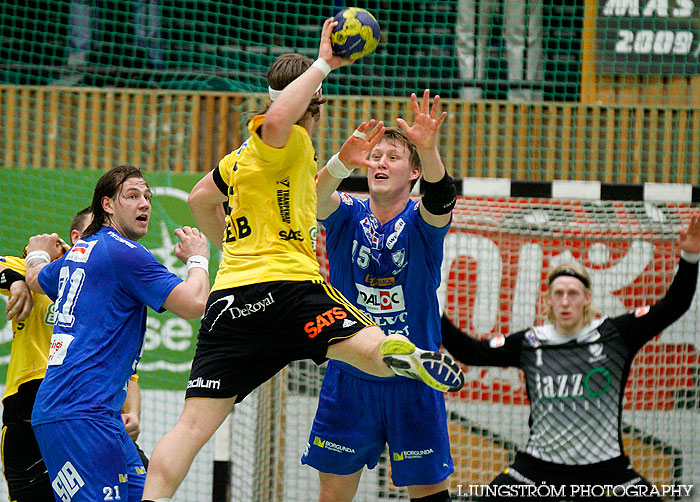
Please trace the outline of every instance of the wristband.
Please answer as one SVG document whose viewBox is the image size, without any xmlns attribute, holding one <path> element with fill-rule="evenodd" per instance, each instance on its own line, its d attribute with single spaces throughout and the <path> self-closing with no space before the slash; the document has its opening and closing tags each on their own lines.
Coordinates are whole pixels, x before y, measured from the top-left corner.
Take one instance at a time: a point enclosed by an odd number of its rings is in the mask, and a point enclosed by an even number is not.
<svg viewBox="0 0 700 502">
<path fill-rule="evenodd" d="M 3 269 L 5 270 L 0 271 L 0 289 L 9 290 L 11 286 L 14 282 L 20 281 L 24 281 L 25 277 L 21 274 L 15 271 L 8 268 Z"/>
<path fill-rule="evenodd" d="M 330 73 L 332 69 L 330 65 L 323 59 L 319 58 L 310 66 L 318 68 L 324 75 L 324 78 Z"/>
<path fill-rule="evenodd" d="M 27 269 L 34 265 L 45 263 L 46 264 L 50 263 L 51 261 L 50 255 L 45 251 L 41 250 L 34 250 L 26 255 L 25 262 Z"/>
<path fill-rule="evenodd" d="M 698 253 L 690 253 L 686 252 L 682 249 L 680 254 L 681 258 L 690 263 L 695 264 L 699 262 L 700 262 L 700 254 Z"/>
<path fill-rule="evenodd" d="M 334 177 L 338 179 L 344 179 L 350 176 L 354 169 L 349 169 L 339 158 L 338 153 L 337 153 L 331 157 L 331 159 L 327 162 L 326 167 L 327 171 Z"/>
<path fill-rule="evenodd" d="M 200 268 L 204 270 L 208 273 L 209 271 L 209 260 L 205 257 L 201 255 L 194 255 L 187 258 L 186 265 L 188 272 L 194 268 Z"/>
</svg>

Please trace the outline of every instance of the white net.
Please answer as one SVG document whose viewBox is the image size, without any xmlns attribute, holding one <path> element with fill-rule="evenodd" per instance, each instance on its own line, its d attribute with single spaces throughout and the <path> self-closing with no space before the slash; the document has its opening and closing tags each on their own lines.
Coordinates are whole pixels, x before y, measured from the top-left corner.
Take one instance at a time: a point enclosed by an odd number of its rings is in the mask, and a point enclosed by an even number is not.
<svg viewBox="0 0 700 502">
<path fill-rule="evenodd" d="M 584 263 L 592 277 L 594 301 L 602 313 L 612 317 L 656 301 L 663 296 L 673 278 L 678 261 L 678 231 L 692 209 L 686 205 L 639 202 L 567 201 L 560 200 L 460 198 L 446 243 L 442 285 L 438 293 L 445 310 L 461 328 L 483 338 L 512 332 L 544 321 L 542 294 L 549 265 L 572 259 Z M 698 321 L 700 314 L 700 297 L 696 296 L 689 311 L 661 335 L 644 346 L 635 359 L 625 393 L 622 416 L 623 442 L 635 468 L 655 485 L 693 484 L 700 481 L 700 434 L 698 380 Z M 300 463 L 314 417 L 323 369 L 307 361 L 294 363 L 235 409 L 233 423 L 233 501 L 308 501 L 318 497 L 318 473 Z M 451 493 L 466 493 L 469 484 L 487 484 L 513 460 L 515 449 L 526 446 L 529 409 L 522 373 L 517 369 L 466 367 L 467 383 L 463 391 L 447 396 L 449 426 L 455 470 L 450 482 Z M 356 501 L 408 499 L 405 491 L 392 486 L 390 464 L 385 453 L 376 469 L 364 473 Z M 321 244 L 319 254 L 324 269 L 327 265 Z"/>
</svg>

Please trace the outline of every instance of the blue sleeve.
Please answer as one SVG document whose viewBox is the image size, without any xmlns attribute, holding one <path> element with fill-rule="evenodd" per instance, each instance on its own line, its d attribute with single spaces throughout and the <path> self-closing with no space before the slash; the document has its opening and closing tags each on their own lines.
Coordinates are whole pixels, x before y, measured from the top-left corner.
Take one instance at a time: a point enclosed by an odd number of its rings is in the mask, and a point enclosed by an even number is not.
<svg viewBox="0 0 700 502">
<path fill-rule="evenodd" d="M 414 202 L 414 217 L 415 221 L 413 226 L 416 230 L 416 236 L 419 237 L 426 251 L 426 260 L 433 263 L 436 261 L 442 262 L 444 250 L 444 241 L 450 227 L 451 222 L 443 227 L 436 227 L 425 222 L 420 215 L 418 202 Z M 432 278 L 439 283 L 441 279 L 440 275 L 440 268 L 436 268 L 438 276 Z M 436 267 L 427 267 L 427 270 L 434 271 Z"/>
<path fill-rule="evenodd" d="M 164 266 L 147 250 L 139 244 L 133 249 L 123 245 L 119 244 L 112 247 L 112 264 L 121 287 L 126 293 L 158 312 L 170 293 L 182 280 Z"/>
<path fill-rule="evenodd" d="M 58 296 L 59 273 L 64 261 L 65 253 L 62 257 L 47 265 L 39 272 L 38 279 L 39 284 L 46 295 L 54 302 Z"/>
<path fill-rule="evenodd" d="M 361 202 L 357 199 L 342 192 L 338 192 L 340 197 L 340 202 L 339 207 L 324 220 L 318 220 L 323 224 L 327 231 L 331 232 L 336 229 L 341 229 L 361 206 Z"/>
</svg>

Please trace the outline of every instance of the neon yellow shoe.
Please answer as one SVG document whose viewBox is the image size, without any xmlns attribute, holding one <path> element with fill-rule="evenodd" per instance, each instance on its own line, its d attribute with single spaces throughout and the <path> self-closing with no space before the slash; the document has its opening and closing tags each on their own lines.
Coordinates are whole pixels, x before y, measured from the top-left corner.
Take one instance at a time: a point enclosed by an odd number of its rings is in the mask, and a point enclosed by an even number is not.
<svg viewBox="0 0 700 502">
<path fill-rule="evenodd" d="M 458 364 L 454 362 L 450 356 L 437 352 L 419 349 L 412 343 L 406 340 L 386 339 L 381 346 L 381 352 L 384 362 L 398 375 L 423 381 L 427 385 L 441 392 L 454 392 L 460 390 L 464 384 L 464 375 Z"/>
</svg>

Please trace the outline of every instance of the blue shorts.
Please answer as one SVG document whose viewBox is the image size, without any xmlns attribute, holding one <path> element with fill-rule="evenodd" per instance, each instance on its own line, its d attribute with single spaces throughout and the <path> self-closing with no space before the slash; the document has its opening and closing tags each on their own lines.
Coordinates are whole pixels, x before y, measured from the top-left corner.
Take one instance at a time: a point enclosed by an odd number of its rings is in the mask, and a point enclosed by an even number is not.
<svg viewBox="0 0 700 502">
<path fill-rule="evenodd" d="M 340 369 L 331 361 L 327 368 L 319 398 L 319 403 L 308 443 L 301 462 L 322 472 L 343 475 L 355 473 L 366 465 L 371 469 L 375 467 L 387 443 L 391 460 L 392 480 L 395 486 L 428 485 L 440 483 L 454 471 L 450 450 L 444 398 L 443 394 L 418 381 L 405 378 L 392 378 L 385 382 L 362 379 Z"/>
<path fill-rule="evenodd" d="M 146 474 L 143 464 L 134 444 L 125 431 L 123 425 L 111 421 L 89 420 L 66 420 L 57 422 L 35 425 L 33 429 L 48 471 L 57 501 L 66 502 L 84 501 L 88 502 L 118 500 L 126 502 L 141 502 Z"/>
</svg>

